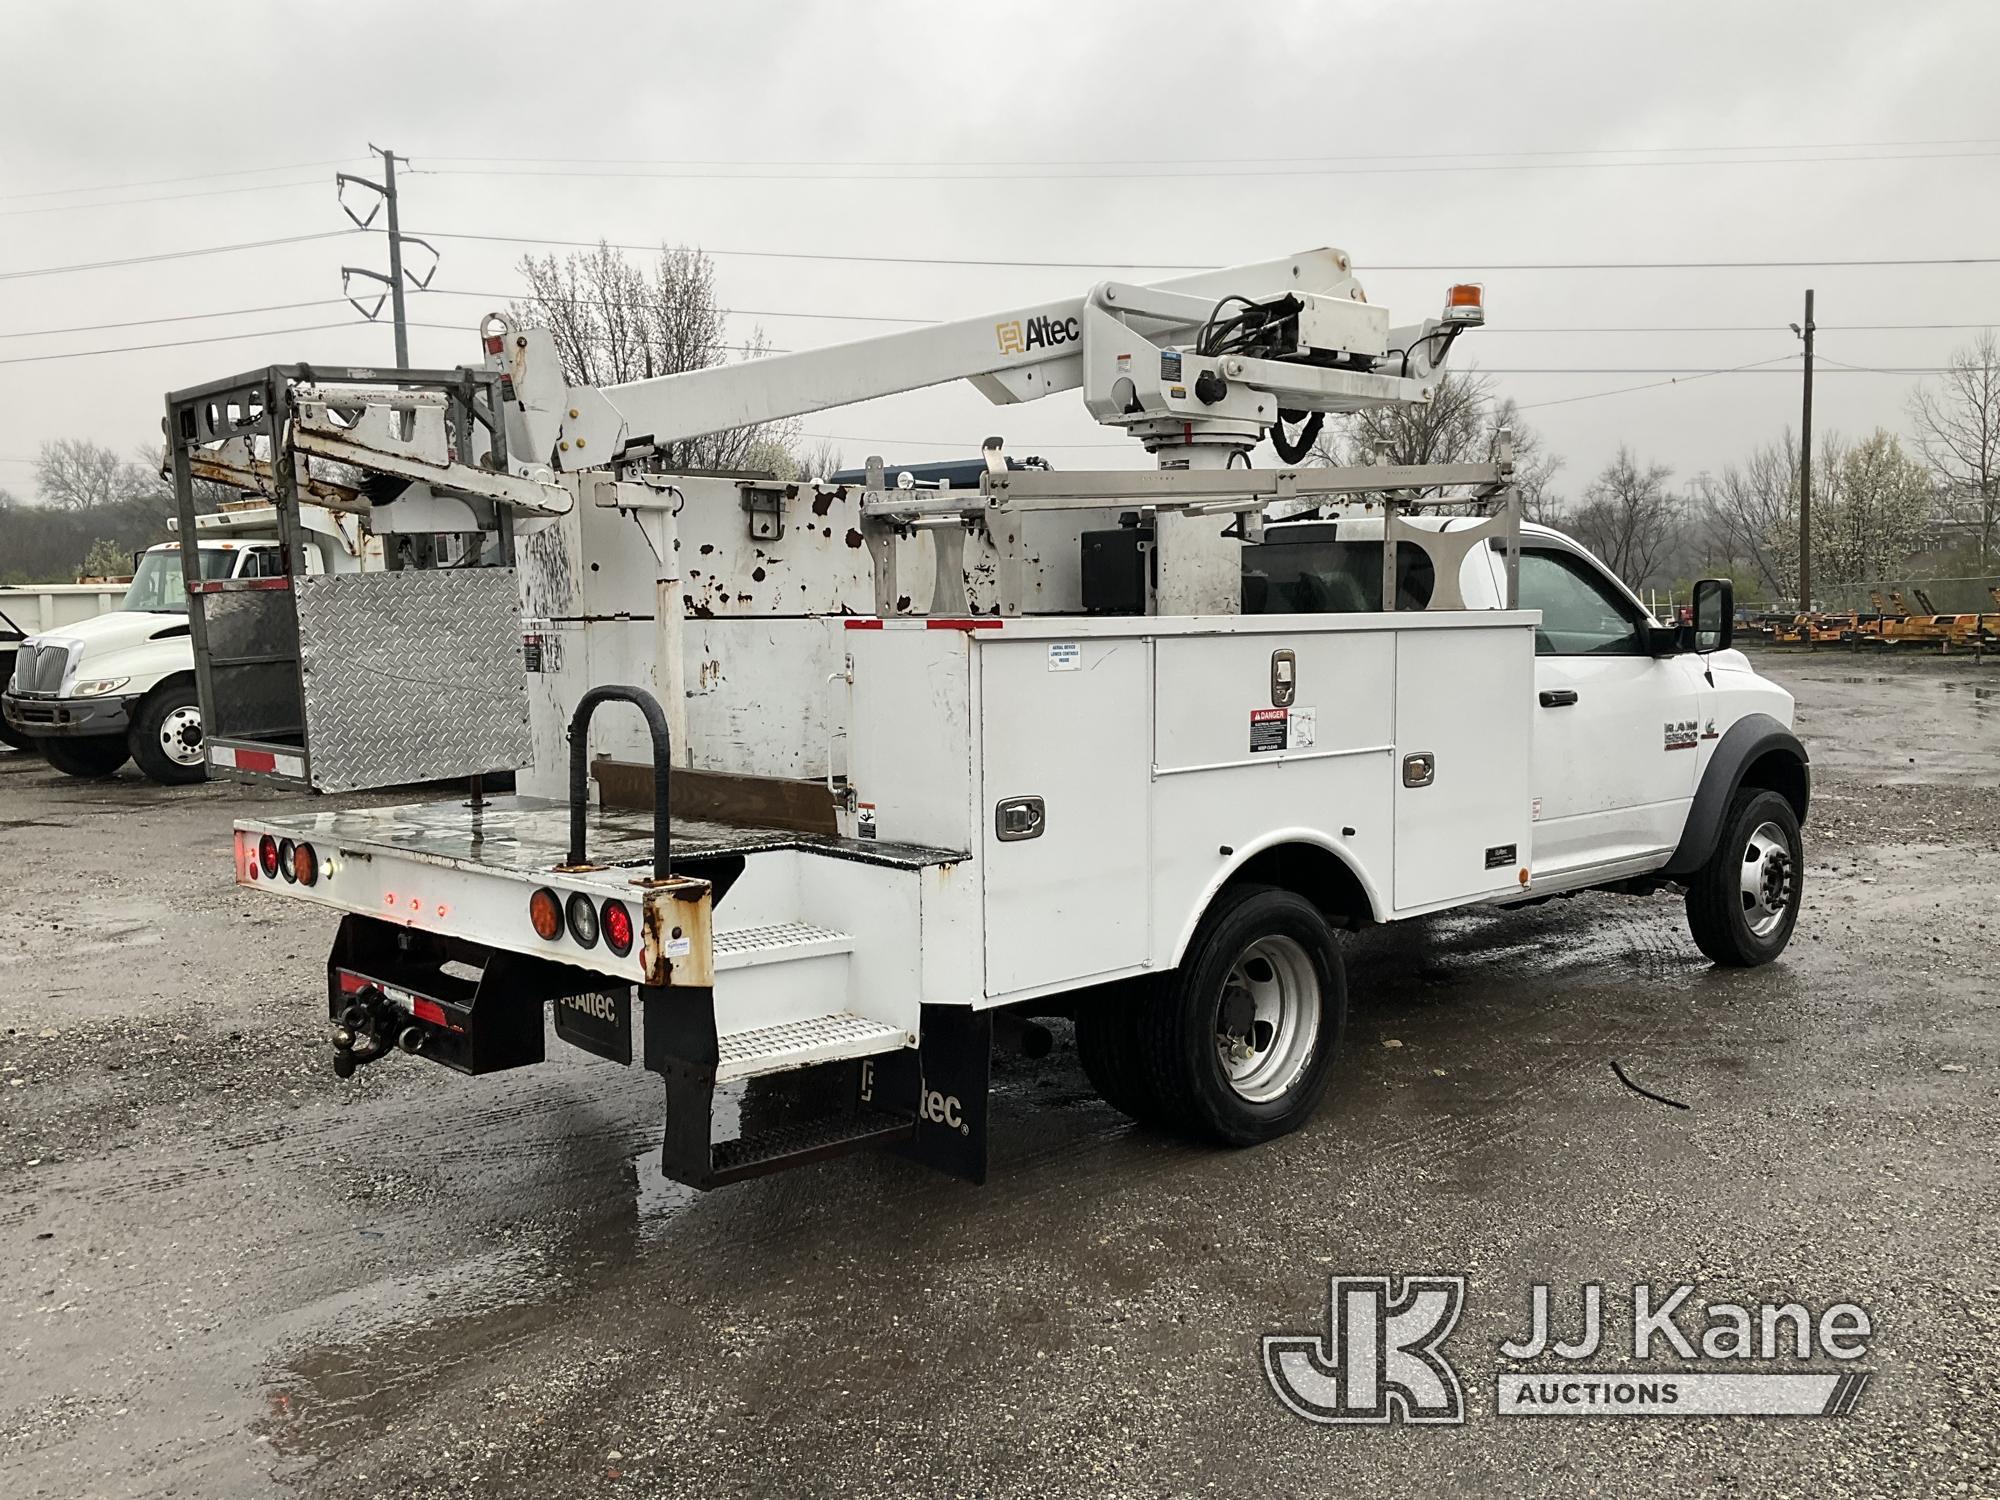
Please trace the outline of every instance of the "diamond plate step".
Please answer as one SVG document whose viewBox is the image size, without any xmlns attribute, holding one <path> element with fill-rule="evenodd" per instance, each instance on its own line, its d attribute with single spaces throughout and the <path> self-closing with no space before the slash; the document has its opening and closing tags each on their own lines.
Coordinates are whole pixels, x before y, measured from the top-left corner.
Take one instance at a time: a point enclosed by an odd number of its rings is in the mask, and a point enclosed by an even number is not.
<svg viewBox="0 0 2000 1500">
<path fill-rule="evenodd" d="M 910 1138 L 915 1130 L 913 1119 L 870 1108 L 853 1115 L 791 1124 L 713 1146 L 708 1185 L 715 1186 L 872 1146 Z"/>
<path fill-rule="evenodd" d="M 898 1027 L 890 1026 L 845 1011 L 722 1035 L 718 1039 L 717 1083 L 762 1075 L 828 1061 L 871 1056 L 915 1045 L 915 1037 Z"/>
<path fill-rule="evenodd" d="M 716 971 L 740 969 L 760 965 L 851 952 L 855 944 L 852 936 L 804 922 L 785 922 L 718 931 L 711 940 Z"/>
</svg>

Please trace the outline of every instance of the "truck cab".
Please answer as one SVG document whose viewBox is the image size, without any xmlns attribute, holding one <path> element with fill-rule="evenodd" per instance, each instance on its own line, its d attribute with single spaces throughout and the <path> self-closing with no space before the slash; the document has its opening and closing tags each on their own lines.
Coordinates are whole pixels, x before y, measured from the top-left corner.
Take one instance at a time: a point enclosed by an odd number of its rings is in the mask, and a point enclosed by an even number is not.
<svg viewBox="0 0 2000 1500">
<path fill-rule="evenodd" d="M 1659 622 L 1615 574 L 1575 540 L 1551 527 L 1525 522 L 1520 529 L 1517 607 L 1542 614 L 1535 636 L 1535 709 L 1530 780 L 1536 894 L 1608 885 L 1671 872 L 1684 876 L 1694 804 L 1725 739 L 1735 739 L 1724 768 L 1735 770 L 1744 745 L 1766 750 L 1790 738 L 1794 699 L 1733 648 L 1695 652 L 1689 626 Z M 1382 522 L 1362 518 L 1278 522 L 1266 527 L 1264 542 L 1244 548 L 1244 613 L 1368 612 L 1382 608 Z M 1507 557 L 1498 545 L 1468 551 L 1461 566 L 1459 593 L 1469 608 L 1502 608 L 1507 598 Z M 1396 608 L 1424 609 L 1437 585 L 1426 552 L 1399 548 Z M 1781 756 L 1763 771 L 1804 816 L 1807 779 Z M 1441 531 L 1470 523 L 1441 518 L 1428 523 Z"/>
<path fill-rule="evenodd" d="M 19 643 L 0 709 L 9 731 L 66 774 L 86 779 L 110 776 L 131 759 L 153 781 L 173 786 L 206 779 L 204 739 L 191 642 L 181 541 L 169 541 L 144 551 L 119 609 L 27 637 Z M 284 578 L 288 575 L 271 508 L 265 505 L 201 516 L 193 546 L 200 580 Z M 353 519 L 307 505 L 300 516 L 307 529 L 305 572 L 347 571 L 378 555 Z"/>
</svg>

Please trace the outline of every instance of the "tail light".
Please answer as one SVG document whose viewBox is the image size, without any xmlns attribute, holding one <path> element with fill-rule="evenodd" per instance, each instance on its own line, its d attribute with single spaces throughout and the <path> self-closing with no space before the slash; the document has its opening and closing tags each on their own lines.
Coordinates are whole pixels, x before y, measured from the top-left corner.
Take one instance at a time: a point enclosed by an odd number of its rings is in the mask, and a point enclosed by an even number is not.
<svg viewBox="0 0 2000 1500">
<path fill-rule="evenodd" d="M 597 913 L 589 898 L 579 892 L 571 894 L 567 903 L 567 920 L 570 933 L 577 943 L 584 948 L 594 947 L 599 940 L 599 931 Z"/>
<path fill-rule="evenodd" d="M 547 888 L 539 888 L 532 894 L 530 902 L 530 914 L 533 927 L 538 936 L 545 940 L 553 941 L 561 936 L 563 921 L 561 902 L 554 891 Z"/>
<path fill-rule="evenodd" d="M 292 865 L 293 874 L 299 884 L 308 887 L 315 885 L 319 876 L 319 869 L 316 851 L 308 844 L 301 842 L 295 846 Z"/>
<path fill-rule="evenodd" d="M 623 902 L 608 898 L 603 905 L 601 915 L 601 927 L 604 940 L 611 953 L 621 958 L 628 955 L 632 949 L 634 933 L 630 912 Z"/>
<path fill-rule="evenodd" d="M 278 842 L 272 835 L 266 834 L 261 837 L 258 848 L 259 862 L 264 874 L 268 878 L 278 877 L 280 863 Z"/>
<path fill-rule="evenodd" d="M 292 840 L 286 839 L 278 843 L 277 856 L 279 872 L 287 883 L 296 882 L 295 861 L 296 850 Z"/>
</svg>

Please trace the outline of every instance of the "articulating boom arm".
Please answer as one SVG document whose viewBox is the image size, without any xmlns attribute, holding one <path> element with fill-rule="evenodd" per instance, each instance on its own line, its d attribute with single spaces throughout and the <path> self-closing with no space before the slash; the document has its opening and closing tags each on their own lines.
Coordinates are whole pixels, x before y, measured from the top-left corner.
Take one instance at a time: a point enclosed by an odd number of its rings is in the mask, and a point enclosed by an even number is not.
<svg viewBox="0 0 2000 1500">
<path fill-rule="evenodd" d="M 530 331 L 485 329 L 489 365 L 512 377 L 522 428 L 514 449 L 518 461 L 570 469 L 597 468 L 673 442 L 966 379 L 998 405 L 1080 388 L 1098 421 L 1126 427 L 1153 449 L 1207 446 L 1219 453 L 1251 447 L 1280 417 L 1428 400 L 1451 337 L 1477 321 L 1478 307 L 1447 306 L 1447 319 L 1391 330 L 1386 313 L 1367 302 L 1345 253 L 1330 247 L 1264 263 L 1207 271 L 1146 286 L 1106 282 L 1088 295 L 812 350 L 604 388 L 566 387 L 552 374 L 553 352 Z"/>
</svg>

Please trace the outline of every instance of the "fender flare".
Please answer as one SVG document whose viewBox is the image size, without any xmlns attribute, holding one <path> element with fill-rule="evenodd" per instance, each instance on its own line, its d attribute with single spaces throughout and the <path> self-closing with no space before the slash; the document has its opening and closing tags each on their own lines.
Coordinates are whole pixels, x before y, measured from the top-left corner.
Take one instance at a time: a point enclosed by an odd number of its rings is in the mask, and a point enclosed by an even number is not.
<svg viewBox="0 0 2000 1500">
<path fill-rule="evenodd" d="M 1378 886 L 1366 873 L 1362 863 L 1344 843 L 1315 828 L 1295 826 L 1267 831 L 1248 844 L 1236 846 L 1227 864 L 1209 879 L 1179 929 L 1166 968 L 1180 966 L 1195 933 L 1224 888 L 1234 882 L 1257 856 L 1284 846 L 1306 846 L 1327 855 L 1343 866 L 1358 886 L 1369 907 L 1369 920 L 1377 922 L 1385 921 L 1391 906 Z"/>
<path fill-rule="evenodd" d="M 1678 846 L 1662 873 L 1670 878 L 1685 879 L 1700 869 L 1712 855 L 1721 831 L 1721 824 L 1750 764 L 1772 751 L 1795 758 L 1802 770 L 1809 770 L 1809 758 L 1803 745 L 1792 731 L 1770 715 L 1755 712 L 1735 722 L 1723 736 L 1711 756 L 1691 803 Z M 1798 808 L 1800 823 L 1805 821 L 1806 807 Z"/>
</svg>

